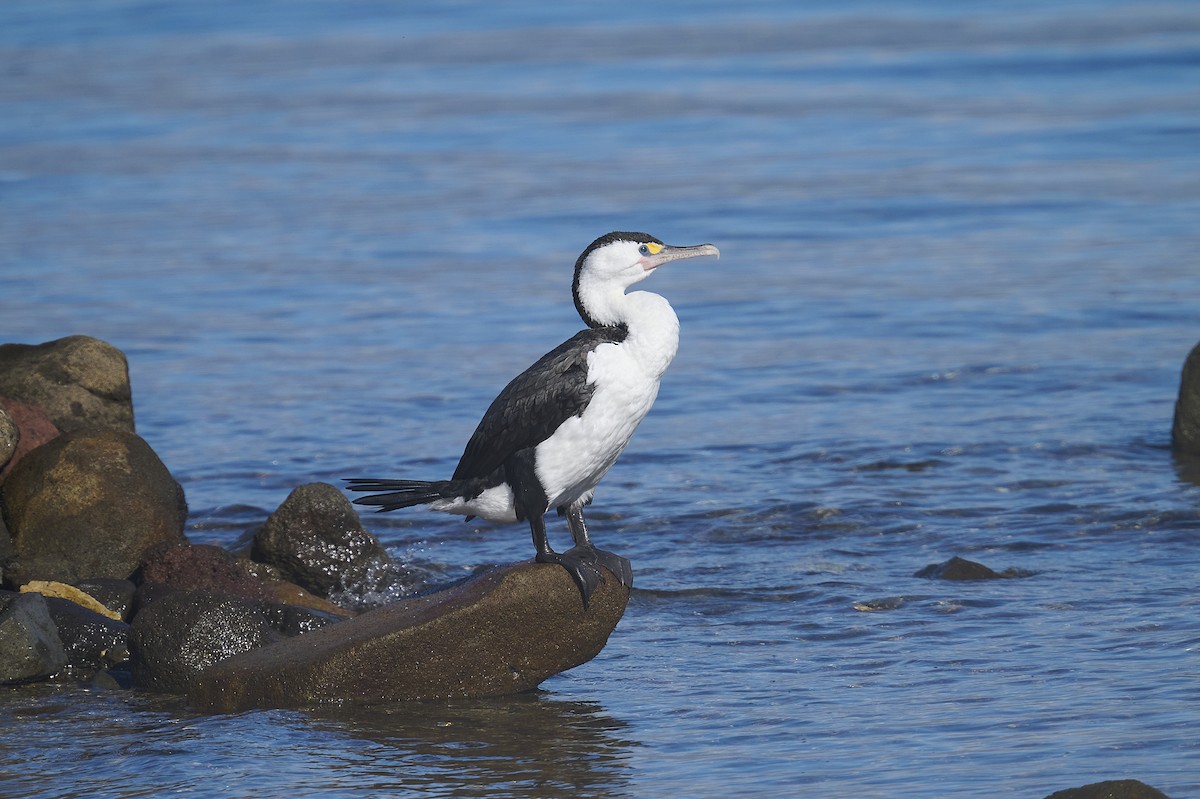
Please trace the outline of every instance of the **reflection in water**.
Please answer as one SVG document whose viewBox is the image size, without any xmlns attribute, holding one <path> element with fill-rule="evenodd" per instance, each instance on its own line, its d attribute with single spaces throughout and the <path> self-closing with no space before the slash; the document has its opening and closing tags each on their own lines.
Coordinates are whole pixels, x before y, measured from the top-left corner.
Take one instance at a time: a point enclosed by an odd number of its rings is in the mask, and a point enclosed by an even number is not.
<svg viewBox="0 0 1200 799">
<path fill-rule="evenodd" d="M 379 745 L 371 768 L 358 761 L 352 767 L 356 788 L 382 791 L 421 788 L 446 796 L 599 797 L 629 797 L 630 751 L 636 744 L 627 737 L 628 724 L 605 713 L 597 703 L 548 700 L 545 694 L 532 693 L 494 699 L 412 703 L 366 708 L 355 707 L 315 709 L 309 713 L 314 727 L 325 727 L 327 732 L 364 739 Z M 364 772 L 374 775 L 374 785 L 364 785 Z"/>
</svg>

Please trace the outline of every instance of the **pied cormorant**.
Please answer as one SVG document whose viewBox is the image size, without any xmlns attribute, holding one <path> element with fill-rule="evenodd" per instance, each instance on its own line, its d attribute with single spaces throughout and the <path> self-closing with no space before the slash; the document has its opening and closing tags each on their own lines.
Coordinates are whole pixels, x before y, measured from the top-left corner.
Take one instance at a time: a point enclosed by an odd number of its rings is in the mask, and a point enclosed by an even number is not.
<svg viewBox="0 0 1200 799">
<path fill-rule="evenodd" d="M 358 498 L 353 502 L 386 511 L 423 504 L 439 511 L 498 522 L 528 521 L 539 561 L 565 566 L 581 590 L 584 606 L 602 578 L 597 566 L 604 565 L 626 585 L 633 579 L 628 560 L 593 546 L 584 522 L 583 507 L 591 502 L 596 486 L 613 465 L 656 398 L 661 377 L 677 352 L 679 322 L 665 298 L 645 291 L 625 292 L 628 287 L 646 278 L 656 267 L 671 261 L 702 256 L 719 256 L 719 250 L 710 244 L 674 248 L 645 233 L 613 232 L 594 240 L 576 260 L 572 291 L 575 305 L 587 328 L 552 350 L 509 383 L 493 401 L 468 442 L 451 480 L 431 481 L 348 478 L 350 490 L 384 492 Z M 549 546 L 543 517 L 552 507 L 566 517 L 576 546 L 560 554 Z"/>
</svg>

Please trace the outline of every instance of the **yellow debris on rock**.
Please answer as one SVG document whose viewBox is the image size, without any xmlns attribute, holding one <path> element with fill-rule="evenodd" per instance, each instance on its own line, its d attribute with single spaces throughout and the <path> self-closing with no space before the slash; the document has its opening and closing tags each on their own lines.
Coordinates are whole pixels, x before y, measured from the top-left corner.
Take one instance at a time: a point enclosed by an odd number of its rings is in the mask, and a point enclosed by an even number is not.
<svg viewBox="0 0 1200 799">
<path fill-rule="evenodd" d="M 80 589 L 60 582 L 41 580 L 32 580 L 20 587 L 20 593 L 28 593 L 35 592 L 46 596 L 66 599 L 111 619 L 121 621 L 121 615 L 108 608 L 93 597 Z"/>
</svg>

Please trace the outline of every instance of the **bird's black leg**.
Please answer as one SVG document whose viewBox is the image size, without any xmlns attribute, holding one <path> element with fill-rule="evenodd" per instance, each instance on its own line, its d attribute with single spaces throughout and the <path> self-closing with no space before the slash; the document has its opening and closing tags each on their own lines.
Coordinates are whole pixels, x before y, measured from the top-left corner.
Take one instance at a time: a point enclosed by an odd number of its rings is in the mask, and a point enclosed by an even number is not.
<svg viewBox="0 0 1200 799">
<path fill-rule="evenodd" d="M 536 476 L 532 450 L 522 450 L 512 456 L 505 463 L 506 477 L 513 490 L 517 516 L 528 521 L 536 551 L 535 560 L 540 563 L 554 563 L 562 566 L 569 573 L 581 592 L 584 609 L 588 607 L 591 595 L 603 579 L 593 560 L 582 558 L 573 551 L 559 554 L 550 548 L 546 532 L 544 518 L 548 502 L 545 492 Z"/>
<path fill-rule="evenodd" d="M 590 538 L 582 512 L 582 505 L 558 509 L 561 515 L 565 515 L 576 545 L 565 554 L 575 554 L 582 560 L 603 566 L 617 576 L 622 585 L 632 587 L 632 567 L 628 559 L 614 553 L 596 548 Z"/>
</svg>

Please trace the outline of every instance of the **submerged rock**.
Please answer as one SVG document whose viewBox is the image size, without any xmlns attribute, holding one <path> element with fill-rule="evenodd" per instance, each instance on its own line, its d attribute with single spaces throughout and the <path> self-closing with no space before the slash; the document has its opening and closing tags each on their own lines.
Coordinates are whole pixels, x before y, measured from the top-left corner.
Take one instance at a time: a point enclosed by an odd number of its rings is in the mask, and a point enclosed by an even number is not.
<svg viewBox="0 0 1200 799">
<path fill-rule="evenodd" d="M 68 660 L 45 598 L 35 593 L 19 594 L 0 591 L 0 684 L 24 682 L 49 677 L 65 667 Z"/>
<path fill-rule="evenodd" d="M 578 589 L 565 570 L 554 565 L 526 562 L 493 569 L 450 589 L 377 608 L 352 619 L 225 660 L 203 673 L 189 691 L 189 701 L 196 707 L 225 713 L 258 707 L 299 707 L 331 702 L 367 703 L 509 694 L 534 689 L 548 677 L 587 662 L 600 652 L 625 610 L 630 590 L 607 572 L 585 612 Z"/>
<path fill-rule="evenodd" d="M 72 583 L 95 577 L 128 578 L 138 566 L 145 551 L 162 543 L 182 543 L 187 510 L 182 489 L 144 440 L 134 434 L 105 430 L 95 430 L 64 434 L 26 455 L 0 488 L 6 519 L 16 552 L 16 560 L 6 577 L 10 583 L 41 579 Z"/>
<path fill-rule="evenodd" d="M 1046 799 L 1170 799 L 1163 792 L 1137 780 L 1127 779 L 1105 781 L 1094 783 L 1075 788 L 1060 790 L 1046 797 Z"/>
<path fill-rule="evenodd" d="M 13 344 L 0 345 L 0 394 L 43 408 L 59 430 L 65 432 L 93 428 L 102 428 L 134 432 L 134 419 L 127 360 L 120 350 L 102 341 L 86 336 L 72 336 L 37 345 Z"/>
<path fill-rule="evenodd" d="M 1200 344 L 1197 344 L 1190 352 L 1185 361 L 1182 371 L 1172 430 L 1172 446 L 1178 452 L 1200 456 Z"/>
<path fill-rule="evenodd" d="M 1013 568 L 1009 568 L 1002 572 L 997 572 L 980 563 L 955 556 L 942 563 L 929 565 L 916 572 L 913 576 L 922 578 L 963 581 L 1002 579 L 1027 576 L 1029 573 Z"/>
<path fill-rule="evenodd" d="M 297 486 L 255 535 L 251 556 L 255 560 L 275 566 L 291 581 L 320 597 L 329 597 L 332 593 L 350 591 L 385 574 L 391 565 L 391 559 L 380 542 L 361 526 L 357 512 L 339 489 L 323 482 Z"/>
</svg>

